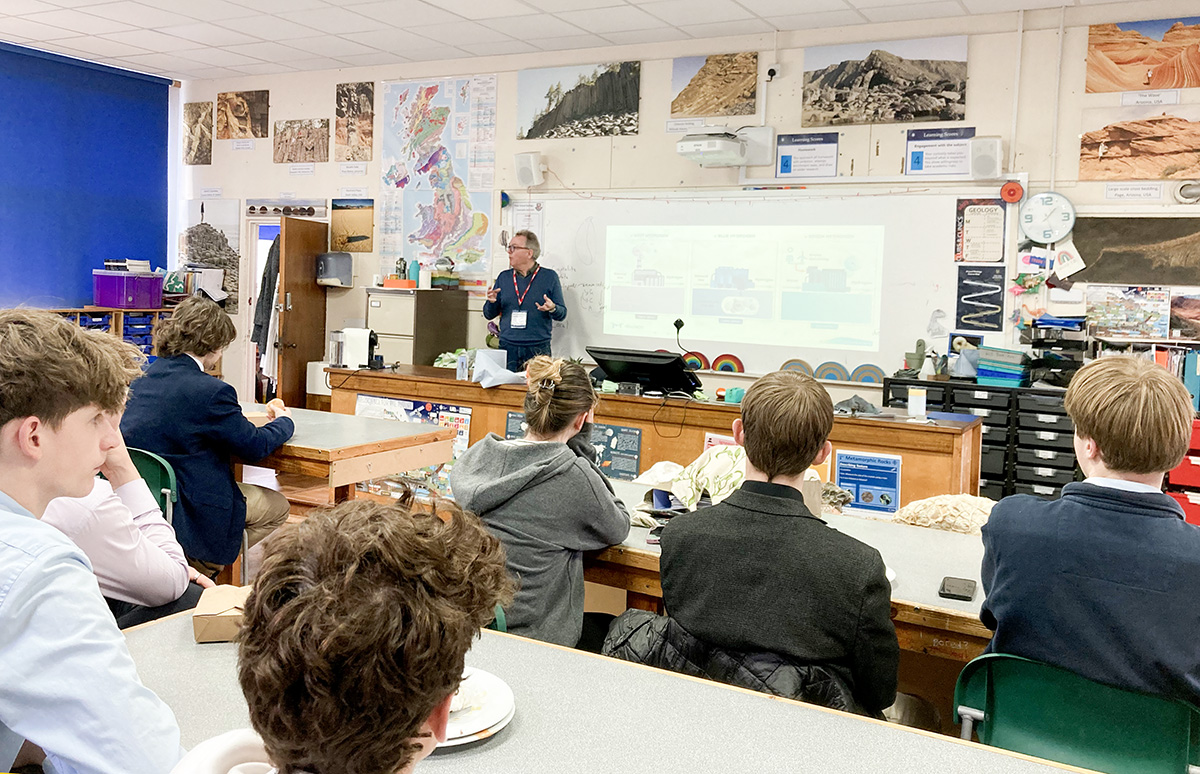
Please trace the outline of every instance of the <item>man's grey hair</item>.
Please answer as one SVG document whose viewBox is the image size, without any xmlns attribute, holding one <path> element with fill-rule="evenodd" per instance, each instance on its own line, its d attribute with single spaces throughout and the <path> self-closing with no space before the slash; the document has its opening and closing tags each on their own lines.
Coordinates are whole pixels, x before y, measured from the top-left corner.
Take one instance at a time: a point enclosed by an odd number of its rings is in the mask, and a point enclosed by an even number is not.
<svg viewBox="0 0 1200 774">
<path fill-rule="evenodd" d="M 526 245 L 532 252 L 533 259 L 537 260 L 540 256 L 541 249 L 539 240 L 535 233 L 529 230 L 519 230 L 513 236 L 523 236 L 526 240 Z"/>
</svg>

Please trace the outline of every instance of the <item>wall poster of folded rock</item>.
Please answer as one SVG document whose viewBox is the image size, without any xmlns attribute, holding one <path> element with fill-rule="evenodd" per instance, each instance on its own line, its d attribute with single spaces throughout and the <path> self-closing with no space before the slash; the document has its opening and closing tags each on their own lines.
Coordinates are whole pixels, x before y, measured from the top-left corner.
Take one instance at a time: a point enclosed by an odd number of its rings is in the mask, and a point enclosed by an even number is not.
<svg viewBox="0 0 1200 774">
<path fill-rule="evenodd" d="M 1082 127 L 1079 180 L 1133 180 L 1192 179 L 1200 176 L 1200 104 L 1099 108 L 1082 111 Z"/>
<path fill-rule="evenodd" d="M 967 73 L 967 36 L 945 37 L 805 48 L 804 65 L 802 126 L 806 127 L 853 124 L 954 121 L 965 120 Z"/>
<path fill-rule="evenodd" d="M 1086 86 L 1086 92 L 1156 91 L 1200 86 L 1200 17 L 1192 17 L 1091 25 L 1089 29 Z"/>
</svg>

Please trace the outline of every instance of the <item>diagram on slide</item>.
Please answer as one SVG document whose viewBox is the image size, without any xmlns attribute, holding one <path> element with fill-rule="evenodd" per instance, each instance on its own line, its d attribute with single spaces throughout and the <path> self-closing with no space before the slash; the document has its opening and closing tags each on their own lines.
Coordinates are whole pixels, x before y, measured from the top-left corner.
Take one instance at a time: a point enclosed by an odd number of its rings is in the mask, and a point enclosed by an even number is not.
<svg viewBox="0 0 1200 774">
<path fill-rule="evenodd" d="M 959 266 L 958 273 L 956 330 L 1002 331 L 1004 281 L 1005 271 L 1003 266 Z"/>
<path fill-rule="evenodd" d="M 883 226 L 714 226 L 710 227 L 644 226 L 611 226 L 606 233 L 604 333 L 616 335 L 662 335 L 677 316 L 686 320 L 693 340 L 736 342 L 755 340 L 807 347 L 870 350 L 878 348 L 882 282 Z"/>
</svg>

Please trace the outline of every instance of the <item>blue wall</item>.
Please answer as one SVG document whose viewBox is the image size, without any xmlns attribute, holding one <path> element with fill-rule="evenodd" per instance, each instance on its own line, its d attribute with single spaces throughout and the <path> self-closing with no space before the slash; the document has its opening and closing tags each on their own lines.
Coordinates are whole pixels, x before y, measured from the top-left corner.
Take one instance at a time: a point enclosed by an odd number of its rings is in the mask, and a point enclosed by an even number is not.
<svg viewBox="0 0 1200 774">
<path fill-rule="evenodd" d="M 103 267 L 104 258 L 148 258 L 154 266 L 166 266 L 167 228 L 167 148 L 170 81 L 121 71 L 0 42 L 0 306 L 74 307 L 92 303 L 91 269 Z"/>
</svg>

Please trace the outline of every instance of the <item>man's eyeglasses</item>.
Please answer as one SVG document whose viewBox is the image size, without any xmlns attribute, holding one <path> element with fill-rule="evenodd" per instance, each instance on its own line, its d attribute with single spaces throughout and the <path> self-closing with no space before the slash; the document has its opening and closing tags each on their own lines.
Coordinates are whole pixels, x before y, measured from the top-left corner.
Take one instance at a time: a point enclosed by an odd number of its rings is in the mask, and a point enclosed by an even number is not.
<svg viewBox="0 0 1200 774">
<path fill-rule="evenodd" d="M 531 249 L 524 245 L 514 245 L 510 244 L 505 247 L 506 252 L 511 254 L 515 251 L 525 249 Z"/>
</svg>

